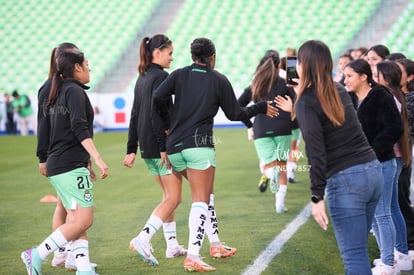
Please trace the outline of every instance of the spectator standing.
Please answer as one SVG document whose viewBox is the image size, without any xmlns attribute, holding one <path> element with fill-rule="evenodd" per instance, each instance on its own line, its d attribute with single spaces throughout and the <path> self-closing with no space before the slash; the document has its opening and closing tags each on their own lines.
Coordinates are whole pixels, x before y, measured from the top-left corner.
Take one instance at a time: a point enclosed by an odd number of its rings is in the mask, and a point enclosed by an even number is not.
<svg viewBox="0 0 414 275">
<path fill-rule="evenodd" d="M 21 136 L 27 136 L 29 133 L 29 129 L 33 130 L 34 134 L 36 134 L 37 130 L 35 126 L 34 115 L 34 111 L 31 105 L 30 98 L 26 95 L 20 95 L 16 89 L 12 94 L 13 98 L 12 104 L 14 112 L 18 114 Z"/>
<path fill-rule="evenodd" d="M 376 207 L 373 225 L 373 229 L 381 255 L 381 260 L 372 271 L 374 275 L 379 274 L 394 274 L 396 271 L 394 264 L 394 253 L 396 234 L 391 212 L 391 203 L 393 195 L 395 179 L 397 171 L 397 164 L 394 149 L 394 144 L 398 142 L 403 134 L 403 126 L 401 117 L 392 94 L 383 86 L 376 83 L 373 79 L 373 74 L 369 63 L 363 59 L 357 59 L 348 64 L 345 69 L 345 83 L 353 98 L 358 117 L 367 138 L 382 166 L 383 184 L 383 191 Z"/>
<path fill-rule="evenodd" d="M 297 96 L 293 115 L 297 117 L 305 143 L 306 151 L 311 168 L 310 173 L 312 197 L 312 213 L 315 220 L 323 230 L 327 230 L 328 220 L 325 208 L 325 192 L 336 238 L 342 259 L 345 266 L 345 274 L 371 274 L 371 269 L 368 254 L 368 236 L 375 209 L 382 190 L 381 166 L 377 159 L 362 130 L 354 109 L 351 100 L 343 86 L 334 82 L 332 76 L 333 63 L 329 48 L 321 41 L 310 40 L 304 43 L 298 50 L 298 57 L 297 70 L 299 78 L 293 81 L 299 83 L 295 88 Z"/>
<path fill-rule="evenodd" d="M 13 106 L 10 94 L 6 93 L 4 95 L 5 100 L 6 116 L 5 129 L 6 127 L 6 134 L 11 135 L 15 135 L 17 131 L 17 125 L 15 117 L 15 113 L 13 110 Z"/>
</svg>

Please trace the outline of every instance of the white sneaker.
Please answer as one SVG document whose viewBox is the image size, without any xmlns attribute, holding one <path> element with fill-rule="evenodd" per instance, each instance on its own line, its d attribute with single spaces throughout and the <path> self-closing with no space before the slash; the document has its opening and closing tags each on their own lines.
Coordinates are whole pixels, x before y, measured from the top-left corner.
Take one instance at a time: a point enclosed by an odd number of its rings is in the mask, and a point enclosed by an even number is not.
<svg viewBox="0 0 414 275">
<path fill-rule="evenodd" d="M 409 249 L 408 254 L 412 259 L 414 262 L 414 250 L 410 250 Z"/>
<path fill-rule="evenodd" d="M 182 256 L 186 256 L 187 254 L 187 250 L 181 245 L 179 245 L 173 248 L 167 248 L 166 251 L 166 258 L 172 258 Z"/>
<path fill-rule="evenodd" d="M 395 275 L 399 274 L 399 272 L 397 273 L 395 268 L 393 266 L 385 265 L 384 263 L 380 262 L 372 269 L 371 270 L 373 275 Z"/>
<path fill-rule="evenodd" d="M 408 254 L 399 253 L 401 252 L 395 250 L 394 256 L 395 255 L 396 264 L 399 270 L 404 271 L 409 271 L 413 269 L 412 261 L 412 257 Z"/>
<path fill-rule="evenodd" d="M 63 252 L 57 251 L 54 252 L 54 256 L 52 260 L 51 264 L 53 267 L 64 266 L 67 256 L 67 252 L 65 249 Z"/>
</svg>

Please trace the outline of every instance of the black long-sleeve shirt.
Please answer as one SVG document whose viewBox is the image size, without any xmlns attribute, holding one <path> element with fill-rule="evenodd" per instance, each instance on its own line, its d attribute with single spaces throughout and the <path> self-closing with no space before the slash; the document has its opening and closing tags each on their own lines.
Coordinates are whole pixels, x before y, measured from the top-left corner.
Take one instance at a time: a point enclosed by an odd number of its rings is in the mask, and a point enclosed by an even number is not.
<svg viewBox="0 0 414 275">
<path fill-rule="evenodd" d="M 362 164 L 376 159 L 376 156 L 363 132 L 351 99 L 344 87 L 337 83 L 337 88 L 344 107 L 345 115 L 345 123 L 341 126 L 334 126 L 324 113 L 322 109 L 313 86 L 306 89 L 295 105 L 295 109 L 300 128 L 302 132 L 305 143 L 307 157 L 310 168 L 311 190 L 313 195 L 323 196 L 326 185 L 326 180 L 339 171 L 355 165 Z"/>
<path fill-rule="evenodd" d="M 131 113 L 128 136 L 127 150 L 127 154 L 136 153 L 139 145 L 142 158 L 160 158 L 160 151 L 165 152 L 166 137 L 165 130 L 168 129 L 168 122 L 165 126 L 162 122 L 156 122 L 152 123 L 155 118 L 153 114 L 154 110 L 152 107 L 152 98 L 154 90 L 163 82 L 168 75 L 168 73 L 164 71 L 162 67 L 156 64 L 151 64 L 144 75 L 139 77 L 136 82 L 134 93 L 134 101 Z M 171 107 L 171 100 L 169 100 L 166 107 L 168 111 Z"/>
<path fill-rule="evenodd" d="M 258 114 L 254 119 L 253 123 L 249 120 L 242 121 L 247 128 L 251 128 L 253 125 L 254 139 L 268 137 L 287 135 L 291 135 L 291 132 L 294 126 L 291 117 L 291 113 L 279 109 L 279 115 L 272 118 L 263 114 Z M 279 77 L 272 86 L 271 89 L 266 98 L 266 100 L 273 100 L 277 96 L 288 96 L 294 101 L 295 96 L 295 92 L 290 88 L 286 87 L 286 83 L 285 80 Z M 238 99 L 238 103 L 243 107 L 247 106 L 252 100 L 252 93 L 250 85 L 249 87 L 245 89 Z M 254 102 L 258 102 L 255 99 Z"/>
<path fill-rule="evenodd" d="M 92 106 L 85 91 L 88 87 L 75 80 L 67 79 L 63 83 L 61 91 L 56 100 L 55 104 L 48 109 L 48 117 L 50 125 L 50 132 L 49 147 L 47 161 L 47 168 L 48 176 L 52 176 L 73 170 L 74 169 L 87 166 L 90 157 L 89 153 L 85 150 L 81 143 L 85 139 L 93 137 L 93 119 L 94 115 Z"/>
<path fill-rule="evenodd" d="M 171 154 L 176 153 L 188 148 L 203 147 L 214 147 L 213 132 L 214 117 L 220 107 L 229 120 L 245 120 L 259 113 L 266 113 L 267 107 L 267 103 L 264 101 L 242 109 L 237 102 L 232 86 L 226 77 L 220 73 L 205 66 L 202 66 L 195 63 L 189 66 L 174 71 L 167 78 L 157 89 L 154 94 L 154 105 L 163 121 L 170 121 L 171 123 L 167 140 L 167 153 Z M 168 102 L 173 94 L 175 95 L 174 100 L 174 104 L 171 113 L 168 113 Z"/>
<path fill-rule="evenodd" d="M 38 92 L 38 113 L 37 117 L 38 123 L 37 122 L 38 127 L 37 132 L 37 152 L 36 154 L 39 159 L 39 162 L 42 163 L 46 162 L 47 158 L 47 151 L 49 147 L 50 124 L 48 125 L 49 122 L 47 118 L 47 112 L 46 105 L 49 95 L 51 87 L 52 80 L 48 79 L 41 87 Z"/>
</svg>

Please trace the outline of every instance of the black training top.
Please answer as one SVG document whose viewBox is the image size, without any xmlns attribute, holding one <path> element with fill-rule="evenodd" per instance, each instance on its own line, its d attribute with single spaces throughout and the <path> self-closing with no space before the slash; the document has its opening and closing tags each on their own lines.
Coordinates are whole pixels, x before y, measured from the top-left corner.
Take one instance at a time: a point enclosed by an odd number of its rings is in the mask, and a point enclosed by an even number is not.
<svg viewBox="0 0 414 275">
<path fill-rule="evenodd" d="M 128 135 L 127 154 L 133 153 L 137 153 L 138 143 L 140 148 L 142 158 L 160 158 L 160 151 L 165 152 L 165 145 L 166 135 L 163 123 L 152 123 L 153 114 L 152 101 L 153 92 L 165 79 L 168 75 L 168 73 L 164 71 L 162 67 L 156 64 L 151 64 L 148 68 L 143 76 L 138 77 L 135 87 L 134 94 L 134 100 L 132 108 Z"/>
<path fill-rule="evenodd" d="M 93 119 L 94 115 L 92 106 L 84 89 L 90 88 L 73 79 L 66 79 L 63 83 L 60 93 L 57 98 L 55 104 L 48 109 L 48 117 L 50 125 L 50 144 L 48 152 L 47 165 L 48 176 L 52 176 L 73 170 L 80 167 L 86 167 L 90 158 L 89 154 L 80 143 L 84 140 L 93 137 Z"/>
<path fill-rule="evenodd" d="M 39 162 L 42 163 L 46 162 L 47 158 L 47 151 L 49 147 L 49 143 L 50 127 L 48 124 L 46 105 L 49 95 L 52 81 L 50 77 L 41 87 L 38 92 L 38 110 L 37 121 L 38 119 L 37 125 L 38 129 L 37 130 L 37 152 L 36 154 L 39 159 Z"/>
<path fill-rule="evenodd" d="M 345 109 L 345 123 L 341 126 L 334 126 L 324 113 L 322 109 L 313 86 L 307 88 L 296 103 L 295 109 L 300 128 L 302 132 L 309 164 L 310 168 L 311 190 L 313 195 L 323 196 L 327 179 L 342 170 L 352 166 L 365 163 L 376 159 L 376 155 L 367 140 L 362 129 L 352 102 L 348 93 L 342 85 L 337 84 L 337 89 Z"/>
<path fill-rule="evenodd" d="M 237 102 L 233 89 L 228 79 L 222 74 L 206 66 L 202 66 L 195 63 L 189 66 L 174 71 L 167 78 L 158 88 L 154 94 L 154 105 L 163 121 L 171 121 L 167 142 L 167 153 L 171 154 L 176 153 L 188 148 L 203 147 L 214 147 L 213 132 L 214 117 L 220 107 L 228 119 L 233 121 L 240 120 L 245 120 L 259 113 L 266 113 L 267 107 L 267 103 L 264 101 L 246 108 L 241 108 Z M 168 103 L 172 95 L 175 95 L 174 100 L 174 104 L 170 115 L 168 111 Z"/>
<path fill-rule="evenodd" d="M 294 126 L 291 117 L 291 113 L 279 109 L 279 115 L 272 118 L 263 114 L 258 114 L 254 119 L 254 124 L 249 119 L 242 122 L 250 129 L 253 125 L 254 139 L 266 137 L 280 136 L 287 135 L 291 135 L 291 132 Z M 278 77 L 272 87 L 265 100 L 274 100 L 276 96 L 289 96 L 293 102 L 295 97 L 295 93 L 293 89 L 287 87 L 284 79 Z M 248 105 L 252 100 L 252 93 L 250 85 L 248 88 L 246 88 L 242 94 L 238 99 L 240 106 L 244 107 Z M 258 102 L 255 99 L 254 102 Z"/>
</svg>

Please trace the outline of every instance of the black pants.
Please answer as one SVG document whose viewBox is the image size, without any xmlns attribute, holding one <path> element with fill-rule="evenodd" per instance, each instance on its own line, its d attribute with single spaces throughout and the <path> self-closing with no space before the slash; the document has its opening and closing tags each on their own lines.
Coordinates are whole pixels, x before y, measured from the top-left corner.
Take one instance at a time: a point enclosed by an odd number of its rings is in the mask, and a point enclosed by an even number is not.
<svg viewBox="0 0 414 275">
<path fill-rule="evenodd" d="M 414 210 L 411 206 L 410 198 L 411 170 L 411 165 L 407 167 L 403 167 L 402 171 L 399 178 L 398 187 L 398 195 L 399 205 L 404 218 L 406 223 L 407 231 L 407 241 L 409 250 L 414 250 Z"/>
</svg>

